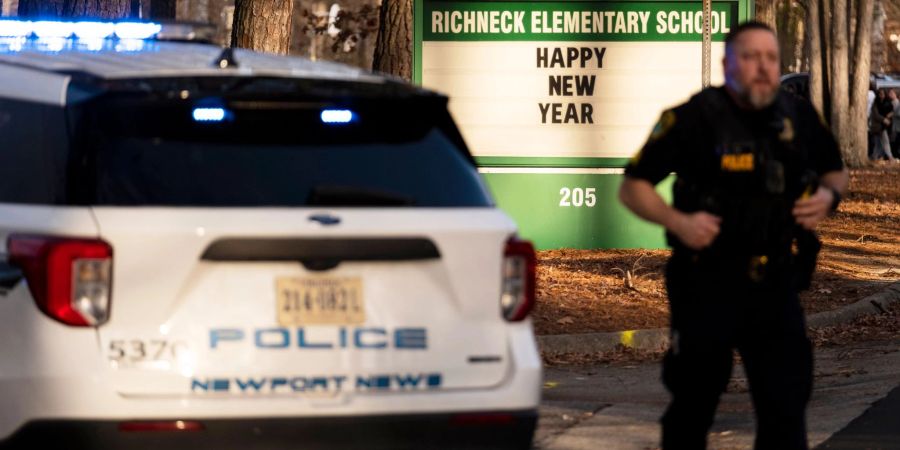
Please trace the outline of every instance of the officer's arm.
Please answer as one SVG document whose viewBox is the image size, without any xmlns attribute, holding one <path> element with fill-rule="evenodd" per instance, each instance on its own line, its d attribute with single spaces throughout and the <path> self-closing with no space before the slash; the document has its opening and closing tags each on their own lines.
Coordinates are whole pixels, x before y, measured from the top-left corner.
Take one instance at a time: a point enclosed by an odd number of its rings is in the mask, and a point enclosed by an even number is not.
<svg viewBox="0 0 900 450">
<path fill-rule="evenodd" d="M 847 189 L 849 181 L 849 175 L 846 169 L 830 171 L 821 175 L 820 184 L 815 194 L 807 198 L 798 200 L 795 204 L 793 212 L 797 223 L 806 229 L 812 230 L 837 206 L 837 202 Z"/>
<path fill-rule="evenodd" d="M 619 197 L 623 204 L 640 217 L 663 226 L 677 237 L 683 244 L 692 249 L 699 250 L 709 246 L 719 233 L 720 218 L 705 212 L 699 212 L 687 214 L 668 206 L 649 181 L 636 177 L 626 176 L 620 188 Z"/>
</svg>

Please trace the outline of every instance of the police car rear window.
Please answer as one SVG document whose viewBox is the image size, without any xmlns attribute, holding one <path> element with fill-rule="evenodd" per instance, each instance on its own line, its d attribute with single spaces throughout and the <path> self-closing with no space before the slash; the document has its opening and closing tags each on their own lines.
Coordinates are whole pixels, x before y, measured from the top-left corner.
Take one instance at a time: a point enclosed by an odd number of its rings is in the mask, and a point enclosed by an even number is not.
<svg viewBox="0 0 900 450">
<path fill-rule="evenodd" d="M 485 206 L 490 204 L 476 172 L 439 130 L 435 129 L 414 142 L 329 145 L 325 144 L 265 145 L 190 142 L 135 138 L 112 139 L 96 149 L 96 189 L 90 203 L 99 205 L 230 206 L 376 206 L 464 207 Z"/>
<path fill-rule="evenodd" d="M 121 206 L 218 206 L 222 207 L 293 206 L 482 207 L 493 203 L 443 104 L 418 105 L 408 99 L 360 102 L 240 100 L 231 99 L 145 103 L 135 99 L 119 99 L 87 108 L 77 126 L 80 130 L 75 139 L 78 150 L 76 158 L 83 161 L 80 178 L 94 181 L 76 195 L 76 203 Z"/>
</svg>

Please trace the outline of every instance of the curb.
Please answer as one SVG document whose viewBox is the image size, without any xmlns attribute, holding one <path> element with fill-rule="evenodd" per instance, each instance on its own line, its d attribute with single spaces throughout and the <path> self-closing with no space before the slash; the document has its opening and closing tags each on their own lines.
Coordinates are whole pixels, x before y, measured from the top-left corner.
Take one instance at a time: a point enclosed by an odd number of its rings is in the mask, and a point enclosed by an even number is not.
<svg viewBox="0 0 900 450">
<path fill-rule="evenodd" d="M 561 335 L 547 335 L 537 336 L 537 343 L 542 354 L 582 353 L 600 353 L 623 347 L 647 351 L 665 351 L 669 344 L 669 328 L 631 330 L 616 332 Z M 848 322 L 865 315 L 884 313 L 890 305 L 900 301 L 900 280 L 887 286 L 884 290 L 866 297 L 856 302 L 833 311 L 820 312 L 807 316 L 807 328 L 816 328 L 832 326 Z"/>
</svg>

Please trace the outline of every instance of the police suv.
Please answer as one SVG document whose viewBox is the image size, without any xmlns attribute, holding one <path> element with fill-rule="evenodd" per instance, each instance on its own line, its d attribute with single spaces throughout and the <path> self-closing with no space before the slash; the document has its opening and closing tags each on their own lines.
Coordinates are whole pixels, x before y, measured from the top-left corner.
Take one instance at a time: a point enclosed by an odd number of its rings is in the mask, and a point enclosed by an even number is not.
<svg viewBox="0 0 900 450">
<path fill-rule="evenodd" d="M 149 23 L 0 21 L 0 360 L 0 448 L 36 448 L 529 448 L 540 394 L 541 365 L 528 315 L 534 301 L 535 253 L 530 243 L 516 239 L 514 223 L 495 206 L 447 109 L 447 98 L 392 79 L 346 67 L 188 42 L 166 42 L 167 27 Z"/>
</svg>

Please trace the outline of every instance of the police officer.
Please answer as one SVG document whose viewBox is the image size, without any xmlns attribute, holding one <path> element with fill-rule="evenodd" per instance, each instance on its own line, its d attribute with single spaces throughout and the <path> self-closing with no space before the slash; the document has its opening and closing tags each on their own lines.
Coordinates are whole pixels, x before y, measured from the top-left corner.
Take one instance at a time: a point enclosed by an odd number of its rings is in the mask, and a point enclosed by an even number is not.
<svg viewBox="0 0 900 450">
<path fill-rule="evenodd" d="M 624 204 L 642 218 L 665 226 L 673 253 L 666 270 L 671 317 L 671 347 L 663 362 L 663 381 L 672 399 L 662 419 L 662 447 L 669 449 L 705 449 L 707 433 L 712 424 L 719 398 L 731 376 L 734 349 L 740 352 L 757 416 L 756 449 L 807 449 L 805 410 L 812 388 L 812 348 L 805 331 L 804 315 L 796 292 L 808 284 L 819 243 L 811 230 L 835 208 L 849 181 L 835 141 L 809 103 L 779 90 L 780 56 L 774 31 L 760 22 L 748 22 L 735 27 L 726 38 L 725 86 L 702 90 L 684 104 L 664 112 L 644 147 L 629 164 L 619 195 Z M 671 173 L 676 173 L 673 207 L 667 205 L 653 187 Z"/>
</svg>

